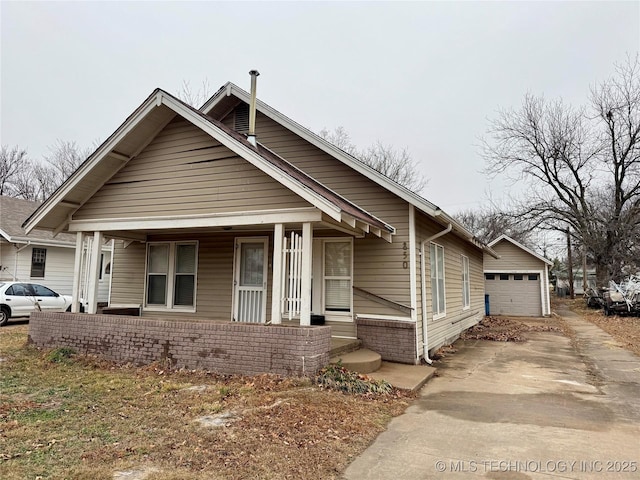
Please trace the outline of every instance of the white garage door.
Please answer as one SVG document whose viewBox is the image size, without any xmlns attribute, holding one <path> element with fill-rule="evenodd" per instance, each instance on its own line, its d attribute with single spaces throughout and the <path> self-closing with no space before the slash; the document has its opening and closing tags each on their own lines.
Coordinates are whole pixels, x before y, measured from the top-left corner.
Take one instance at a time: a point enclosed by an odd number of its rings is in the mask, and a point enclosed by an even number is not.
<svg viewBox="0 0 640 480">
<path fill-rule="evenodd" d="M 542 316 L 542 308 L 540 282 L 540 274 L 511 274 L 485 273 L 485 294 L 489 295 L 490 315 Z"/>
</svg>

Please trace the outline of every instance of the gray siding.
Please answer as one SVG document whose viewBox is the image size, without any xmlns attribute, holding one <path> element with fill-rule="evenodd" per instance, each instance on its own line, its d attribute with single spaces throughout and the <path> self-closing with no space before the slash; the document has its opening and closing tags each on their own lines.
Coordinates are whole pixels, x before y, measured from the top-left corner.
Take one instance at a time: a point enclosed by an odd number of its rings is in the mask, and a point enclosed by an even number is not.
<svg viewBox="0 0 640 480">
<path fill-rule="evenodd" d="M 539 271 L 544 270 L 544 262 L 543 262 L 517 246 L 503 239 L 491 248 L 500 256 L 500 259 L 496 259 L 488 255 L 485 256 L 484 265 L 484 271 L 490 272 L 493 271 L 510 271 L 514 272 L 531 271 Z"/>
<path fill-rule="evenodd" d="M 375 294 L 404 305 L 410 306 L 410 284 L 409 269 L 403 267 L 404 255 L 403 246 L 409 244 L 408 217 L 408 204 L 387 190 L 311 144 L 262 114 L 258 112 L 256 130 L 258 141 L 280 155 L 311 176 L 338 193 L 396 228 L 397 232 L 391 244 L 372 235 L 354 241 L 354 285 Z M 354 309 L 356 314 L 382 314 L 393 315 L 399 313 L 377 303 L 354 296 Z M 233 115 L 229 115 L 226 120 L 230 122 Z"/>
<path fill-rule="evenodd" d="M 167 215 L 222 213 L 300 207 L 309 207 L 308 203 L 267 175 L 183 119 L 175 119 L 137 156 L 131 160 L 116 174 L 82 207 L 74 215 L 74 219 L 95 219 L 119 217 L 149 217 Z"/>
<path fill-rule="evenodd" d="M 479 322 L 484 315 L 484 291 L 483 258 L 482 251 L 478 248 L 450 233 L 433 241 L 444 247 L 445 265 L 445 294 L 446 316 L 433 320 L 433 313 L 430 280 L 430 266 L 429 243 L 425 245 L 425 270 L 427 290 L 426 310 L 428 339 L 428 349 L 432 350 L 455 340 L 461 332 Z M 418 250 L 422 241 L 445 229 L 442 225 L 437 224 L 424 215 L 417 212 L 416 216 L 417 246 Z M 469 257 L 471 305 L 468 309 L 463 309 L 462 270 L 462 255 Z M 420 256 L 417 254 L 418 268 L 418 291 L 419 319 L 423 318 L 421 293 Z M 422 353 L 423 338 L 422 320 L 418 324 L 418 345 Z"/>
</svg>

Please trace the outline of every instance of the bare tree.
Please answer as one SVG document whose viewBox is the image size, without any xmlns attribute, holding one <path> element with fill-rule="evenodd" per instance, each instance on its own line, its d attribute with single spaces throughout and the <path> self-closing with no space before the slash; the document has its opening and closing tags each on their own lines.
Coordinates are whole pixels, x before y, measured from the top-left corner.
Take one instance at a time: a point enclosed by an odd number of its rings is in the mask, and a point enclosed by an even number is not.
<svg viewBox="0 0 640 480">
<path fill-rule="evenodd" d="M 617 67 L 615 76 L 592 89 L 590 108 L 574 108 L 559 101 L 547 102 L 544 98 L 527 95 L 520 110 L 502 111 L 492 123 L 490 131 L 491 141 L 484 141 L 484 153 L 489 174 L 509 173 L 517 180 L 529 181 L 531 186 L 520 203 L 518 210 L 521 218 L 543 228 L 560 231 L 569 230 L 576 242 L 585 246 L 595 264 L 601 285 L 618 274 L 626 263 L 634 259 L 621 254 L 627 249 L 623 245 L 637 243 L 640 213 L 640 66 L 637 58 Z"/>
<path fill-rule="evenodd" d="M 202 82 L 201 86 L 198 90 L 194 90 L 191 86 L 190 82 L 186 80 L 183 80 L 182 84 L 177 93 L 177 97 L 181 100 L 195 108 L 199 108 L 208 100 L 211 95 L 211 87 L 208 79 L 205 78 Z"/>
<path fill-rule="evenodd" d="M 17 196 L 20 189 L 18 185 L 20 175 L 23 170 L 30 168 L 30 161 L 25 150 L 21 149 L 17 146 L 11 147 L 3 145 L 0 150 L 0 195 Z"/>
<path fill-rule="evenodd" d="M 483 243 L 487 244 L 504 234 L 516 241 L 526 246 L 532 246 L 532 230 L 528 222 L 523 222 L 521 218 L 517 215 L 500 209 L 493 205 L 488 207 L 475 210 L 471 209 L 463 210 L 454 216 Z"/>
<path fill-rule="evenodd" d="M 427 181 L 406 148 L 399 150 L 390 145 L 386 145 L 379 141 L 364 149 L 360 149 L 352 143 L 350 136 L 344 127 L 340 126 L 331 131 L 325 128 L 318 132 L 320 136 L 345 152 L 373 168 L 397 183 L 417 193 L 421 192 L 426 185 Z"/>
</svg>

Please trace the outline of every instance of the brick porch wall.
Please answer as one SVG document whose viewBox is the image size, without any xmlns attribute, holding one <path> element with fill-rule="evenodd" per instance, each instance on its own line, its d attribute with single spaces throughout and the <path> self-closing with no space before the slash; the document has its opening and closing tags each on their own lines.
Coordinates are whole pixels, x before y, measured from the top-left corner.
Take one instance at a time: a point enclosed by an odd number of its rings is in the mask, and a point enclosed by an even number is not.
<svg viewBox="0 0 640 480">
<path fill-rule="evenodd" d="M 36 346 L 47 348 L 70 347 L 82 354 L 96 354 L 110 360 L 141 365 L 159 361 L 166 361 L 176 368 L 201 369 L 227 374 L 247 374 L 272 373 L 288 376 L 313 375 L 329 362 L 331 329 L 327 326 L 309 327 L 290 327 L 256 324 L 234 323 L 217 321 L 163 320 L 118 315 L 35 312 L 30 316 L 29 329 L 29 341 Z"/>
<path fill-rule="evenodd" d="M 370 349 L 380 354 L 383 360 L 401 363 L 412 364 L 416 364 L 416 324 L 413 322 L 390 320 L 374 319 L 363 317 L 356 318 L 357 336 L 362 342 L 363 347 Z"/>
</svg>

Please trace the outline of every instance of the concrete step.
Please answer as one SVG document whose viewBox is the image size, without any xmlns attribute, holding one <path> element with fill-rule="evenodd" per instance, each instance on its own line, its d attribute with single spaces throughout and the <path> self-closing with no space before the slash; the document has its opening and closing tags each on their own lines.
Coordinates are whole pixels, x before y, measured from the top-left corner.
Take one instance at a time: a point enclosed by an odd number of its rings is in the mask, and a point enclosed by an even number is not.
<svg viewBox="0 0 640 480">
<path fill-rule="evenodd" d="M 382 361 L 380 354 L 364 348 L 361 348 L 355 351 L 335 356 L 331 359 L 331 363 L 337 363 L 340 361 L 342 365 L 349 370 L 364 374 L 375 372 L 380 368 Z"/>
<path fill-rule="evenodd" d="M 358 350 L 362 346 L 362 341 L 358 339 L 353 339 L 337 338 L 331 337 L 331 345 L 330 356 L 331 358 Z"/>
</svg>

